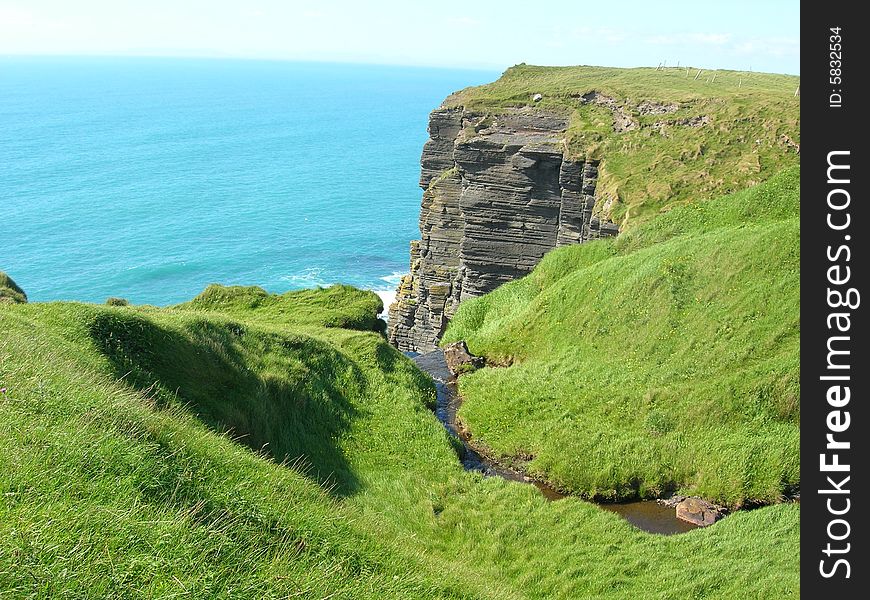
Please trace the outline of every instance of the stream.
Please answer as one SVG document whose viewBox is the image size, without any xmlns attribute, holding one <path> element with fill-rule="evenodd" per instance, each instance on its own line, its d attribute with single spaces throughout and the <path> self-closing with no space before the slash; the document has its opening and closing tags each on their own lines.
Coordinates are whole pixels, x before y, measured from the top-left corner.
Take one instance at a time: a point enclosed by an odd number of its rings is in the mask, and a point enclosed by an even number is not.
<svg viewBox="0 0 870 600">
<path fill-rule="evenodd" d="M 519 472 L 499 464 L 478 452 L 471 443 L 469 434 L 457 424 L 456 415 L 461 402 L 455 377 L 451 375 L 441 350 L 437 350 L 424 354 L 407 353 L 422 370 L 432 377 L 437 388 L 436 416 L 446 429 L 462 443 L 463 451 L 459 459 L 466 470 L 479 472 L 486 476 L 496 476 L 512 481 L 534 485 L 546 499 L 553 501 L 559 500 L 568 496 L 545 483 L 528 477 Z M 636 527 L 647 532 L 668 535 L 685 532 L 697 528 L 693 524 L 677 519 L 674 508 L 665 506 L 654 501 L 632 501 L 617 503 L 594 503 L 599 507 L 617 514 Z"/>
</svg>

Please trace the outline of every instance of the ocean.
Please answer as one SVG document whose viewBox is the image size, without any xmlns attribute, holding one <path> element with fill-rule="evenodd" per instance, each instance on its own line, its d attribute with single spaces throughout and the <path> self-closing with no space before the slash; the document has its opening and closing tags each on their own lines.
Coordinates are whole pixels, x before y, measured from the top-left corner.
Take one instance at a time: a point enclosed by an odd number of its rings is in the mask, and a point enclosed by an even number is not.
<svg viewBox="0 0 870 600">
<path fill-rule="evenodd" d="M 71 300 L 102 303 L 109 296 L 123 297 L 136 304 L 168 305 L 190 299 L 211 283 L 258 285 L 273 293 L 344 282 L 389 296 L 408 267 L 408 243 L 419 236 L 419 161 L 429 114 L 452 91 L 497 79 L 497 72 L 398 67 L 232 60 L 131 58 L 28 58 L 0 57 L 0 265 L 27 293 L 31 301 Z"/>
</svg>

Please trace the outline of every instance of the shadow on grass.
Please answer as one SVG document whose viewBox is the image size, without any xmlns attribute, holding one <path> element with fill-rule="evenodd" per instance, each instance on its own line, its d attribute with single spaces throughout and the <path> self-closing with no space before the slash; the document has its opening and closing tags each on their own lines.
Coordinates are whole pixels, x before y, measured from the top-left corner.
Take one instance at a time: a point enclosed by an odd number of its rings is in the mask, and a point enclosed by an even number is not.
<svg viewBox="0 0 870 600">
<path fill-rule="evenodd" d="M 175 327 L 164 327 L 142 316 L 122 311 L 102 311 L 95 314 L 89 325 L 90 334 L 96 345 L 111 363 L 115 376 L 155 399 L 159 406 L 181 403 L 214 431 L 223 433 L 278 462 L 292 463 L 336 496 L 347 496 L 358 490 L 359 483 L 336 441 L 348 428 L 355 412 L 349 397 L 365 394 L 365 377 L 356 364 L 330 344 L 302 335 L 281 335 L 247 331 L 243 325 L 197 319 L 180 321 Z"/>
</svg>

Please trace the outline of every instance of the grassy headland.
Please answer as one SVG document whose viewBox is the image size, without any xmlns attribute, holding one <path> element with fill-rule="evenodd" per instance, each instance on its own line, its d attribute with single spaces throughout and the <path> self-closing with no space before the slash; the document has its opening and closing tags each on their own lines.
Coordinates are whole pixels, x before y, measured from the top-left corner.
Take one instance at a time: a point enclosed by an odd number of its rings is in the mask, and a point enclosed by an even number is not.
<svg viewBox="0 0 870 600">
<path fill-rule="evenodd" d="M 13 303 L 24 303 L 27 301 L 27 297 L 24 291 L 4 272 L 0 271 L 0 302 Z"/>
<path fill-rule="evenodd" d="M 344 286 L 275 295 L 258 288 L 211 286 L 190 302 L 167 308 L 69 303 L 25 303 L 22 288 L 0 275 L 0 598 L 90 597 L 175 598 L 778 598 L 799 596 L 799 505 L 781 504 L 735 514 L 711 527 L 671 537 L 643 533 L 610 512 L 574 497 L 550 503 L 533 487 L 465 472 L 457 459 L 452 441 L 429 409 L 435 389 L 411 361 L 385 342 L 377 295 Z M 775 171 L 798 163 L 799 121 L 794 77 L 718 71 L 696 79 L 677 70 L 518 67 L 490 85 L 463 91 L 447 102 L 483 111 L 529 105 L 535 92 L 545 96 L 536 106 L 572 115 L 567 144 L 572 154 L 602 158 L 599 191 L 612 202 L 598 203 L 625 226 L 620 238 L 552 251 L 531 275 L 461 306 L 447 339 L 467 339 L 472 350 L 511 367 L 484 370 L 462 377 L 463 419 L 489 448 L 570 491 L 609 498 L 652 495 L 674 487 L 733 504 L 773 500 L 798 481 L 798 170 Z M 638 126 L 616 133 L 610 107 L 580 100 L 592 90 L 613 98 Z M 734 196 L 718 196 L 770 179 Z"/>
<path fill-rule="evenodd" d="M 527 470 L 577 494 L 607 498 L 654 496 L 677 489 L 732 505 L 777 501 L 785 490 L 799 484 L 800 393 L 799 388 L 799 169 L 793 168 L 752 189 L 718 199 L 679 207 L 617 238 L 558 249 L 548 254 L 532 273 L 485 296 L 462 303 L 444 340 L 466 339 L 471 350 L 510 368 L 485 369 L 460 379 L 464 403 L 459 416 L 474 431 L 475 439 L 509 460 L 522 461 Z"/>
<path fill-rule="evenodd" d="M 568 67 L 544 67 L 521 64 L 508 69 L 497 82 L 460 91 L 448 98 L 445 106 L 462 106 L 475 111 L 497 113 L 505 108 L 531 106 L 569 114 L 570 123 L 565 142 L 569 156 L 601 159 L 596 211 L 612 218 L 625 230 L 668 208 L 692 200 L 713 198 L 743 189 L 763 181 L 784 168 L 799 164 L 800 124 L 800 98 L 794 96 L 800 80 L 794 76 L 721 70 L 703 71 L 696 80 L 699 69 L 667 68 L 660 70 L 649 68 L 624 69 L 586 66 Z M 606 105 L 584 101 L 584 96 L 594 91 L 613 99 L 626 118 L 635 122 L 632 130 L 614 131 L 614 111 Z M 543 94 L 540 102 L 533 102 L 534 94 Z"/>
<path fill-rule="evenodd" d="M 576 499 L 549 503 L 532 487 L 463 472 L 445 431 L 426 407 L 434 390 L 414 365 L 369 328 L 366 319 L 380 302 L 374 294 L 341 287 L 272 297 L 252 288 L 214 288 L 187 304 L 166 309 L 58 303 L 0 305 L 0 429 L 0 589 L 14 597 L 200 597 L 469 598 L 780 597 L 797 594 L 799 507 L 782 505 L 736 515 L 709 529 L 667 538 L 638 531 L 617 516 Z"/>
</svg>

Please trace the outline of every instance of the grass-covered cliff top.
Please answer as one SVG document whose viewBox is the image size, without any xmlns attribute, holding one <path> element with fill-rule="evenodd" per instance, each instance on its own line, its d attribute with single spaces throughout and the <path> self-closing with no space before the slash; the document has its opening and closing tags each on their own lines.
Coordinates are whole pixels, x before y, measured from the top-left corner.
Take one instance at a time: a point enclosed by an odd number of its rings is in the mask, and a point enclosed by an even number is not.
<svg viewBox="0 0 870 600">
<path fill-rule="evenodd" d="M 9 597 L 240 598 L 604 598 L 797 597 L 800 507 L 784 505 L 736 514 L 710 528 L 667 538 L 638 531 L 612 513 L 574 498 L 548 503 L 534 487 L 464 472 L 443 427 L 427 407 L 434 390 L 430 381 L 368 324 L 380 302 L 374 294 L 342 286 L 275 296 L 258 289 L 214 286 L 189 303 L 169 308 L 58 303 L 0 304 L 0 587 Z"/>
<path fill-rule="evenodd" d="M 706 69 L 696 78 L 699 69 L 682 67 L 624 69 L 582 66 L 574 67 L 543 67 L 521 64 L 508 69 L 497 82 L 460 91 L 446 99 L 445 106 L 463 106 L 473 111 L 498 112 L 511 107 L 531 106 L 570 114 L 570 122 L 565 141 L 568 156 L 602 159 L 596 210 L 614 219 L 624 229 L 673 206 L 690 200 L 707 199 L 753 186 L 786 167 L 799 164 L 800 116 L 799 78 L 795 76 Z M 588 95 L 594 91 L 601 95 L 597 101 Z M 542 100 L 534 102 L 534 94 L 542 94 Z"/>
<path fill-rule="evenodd" d="M 237 316 L 250 321 L 257 321 L 273 325 L 342 328 L 369 331 L 381 331 L 385 323 L 376 316 L 384 310 L 382 300 L 375 294 L 345 285 L 336 285 L 320 289 L 307 289 L 279 294 L 271 294 L 257 286 L 225 286 L 214 284 L 209 286 L 191 301 L 177 305 L 173 309 L 200 312 L 212 312 L 229 316 Z"/>
<path fill-rule="evenodd" d="M 481 297 L 461 303 L 443 341 L 466 339 L 470 350 L 508 368 L 487 368 L 459 379 L 464 402 L 458 416 L 470 427 L 476 441 L 508 460 L 520 461 L 529 471 L 577 494 L 615 498 L 660 494 L 675 489 L 732 505 L 775 501 L 799 484 L 800 368 L 800 171 L 796 166 L 751 189 L 703 203 L 679 207 L 615 238 L 560 248 L 549 253 L 531 274 Z"/>
<path fill-rule="evenodd" d="M 13 279 L 4 272 L 0 270 L 0 302 L 13 303 L 24 303 L 27 301 L 27 297 L 23 289 L 18 286 Z"/>
</svg>

